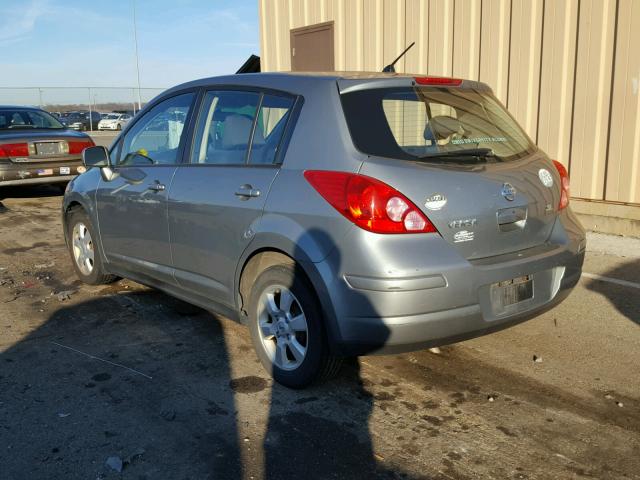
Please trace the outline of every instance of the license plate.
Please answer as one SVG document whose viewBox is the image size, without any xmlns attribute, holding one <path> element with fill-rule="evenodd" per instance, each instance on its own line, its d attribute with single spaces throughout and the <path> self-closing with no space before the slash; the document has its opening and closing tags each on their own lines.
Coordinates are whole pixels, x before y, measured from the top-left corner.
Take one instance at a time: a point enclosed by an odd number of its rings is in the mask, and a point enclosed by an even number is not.
<svg viewBox="0 0 640 480">
<path fill-rule="evenodd" d="M 532 276 L 528 275 L 497 283 L 494 285 L 498 288 L 499 297 L 503 306 L 508 306 L 533 298 L 533 281 Z"/>
<path fill-rule="evenodd" d="M 40 176 L 49 175 L 53 175 L 53 169 L 39 169 L 38 171 L 37 169 L 37 174 Z"/>
<path fill-rule="evenodd" d="M 36 153 L 39 155 L 55 155 L 59 153 L 59 142 L 45 142 L 41 143 L 35 143 L 36 149 Z"/>
<path fill-rule="evenodd" d="M 68 175 L 72 172 L 71 171 L 70 167 L 60 167 L 60 174 L 63 175 Z"/>
</svg>

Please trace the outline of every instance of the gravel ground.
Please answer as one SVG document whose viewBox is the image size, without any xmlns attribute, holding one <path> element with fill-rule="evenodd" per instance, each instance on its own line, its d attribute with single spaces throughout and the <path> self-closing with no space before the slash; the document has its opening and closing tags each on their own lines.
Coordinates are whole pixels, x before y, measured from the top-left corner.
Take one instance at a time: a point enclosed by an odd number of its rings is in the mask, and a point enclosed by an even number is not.
<svg viewBox="0 0 640 480">
<path fill-rule="evenodd" d="M 583 279 L 568 300 L 543 316 L 497 334 L 445 347 L 437 354 L 427 351 L 392 356 L 366 357 L 350 362 L 337 380 L 302 391 L 292 391 L 273 384 L 255 357 L 245 328 L 228 320 L 188 306 L 161 293 L 126 280 L 108 286 L 90 287 L 77 282 L 61 233 L 59 190 L 43 188 L 5 191 L 5 207 L 0 213 L 0 479 L 209 479 L 261 478 L 348 479 L 354 478 L 501 479 L 640 479 L 640 252 L 622 239 L 595 238 L 584 267 L 593 277 Z M 623 285 L 594 279 L 601 277 L 626 281 Z"/>
</svg>

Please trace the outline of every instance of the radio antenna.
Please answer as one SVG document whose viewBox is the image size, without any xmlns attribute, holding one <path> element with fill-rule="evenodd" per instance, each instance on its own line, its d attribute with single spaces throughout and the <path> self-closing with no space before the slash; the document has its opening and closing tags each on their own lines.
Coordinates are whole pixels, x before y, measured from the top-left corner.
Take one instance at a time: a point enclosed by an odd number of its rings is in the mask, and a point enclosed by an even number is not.
<svg viewBox="0 0 640 480">
<path fill-rule="evenodd" d="M 394 73 L 395 73 L 395 69 L 394 67 L 397 62 L 415 45 L 415 41 L 414 41 L 390 64 L 384 67 L 383 72 Z"/>
</svg>

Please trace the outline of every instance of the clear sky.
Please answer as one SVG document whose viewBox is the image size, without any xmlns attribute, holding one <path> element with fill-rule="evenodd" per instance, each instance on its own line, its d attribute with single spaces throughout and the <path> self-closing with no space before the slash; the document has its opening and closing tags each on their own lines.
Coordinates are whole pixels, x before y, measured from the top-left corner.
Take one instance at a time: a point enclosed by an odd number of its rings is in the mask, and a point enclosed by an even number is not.
<svg viewBox="0 0 640 480">
<path fill-rule="evenodd" d="M 136 86 L 132 14 L 133 0 L 0 0 L 0 86 Z M 182 82 L 203 77 L 235 72 L 251 53 L 259 54 L 258 0 L 136 0 L 137 27 L 141 83 L 142 87 L 169 87 Z M 44 93 L 51 97 L 53 91 Z"/>
</svg>

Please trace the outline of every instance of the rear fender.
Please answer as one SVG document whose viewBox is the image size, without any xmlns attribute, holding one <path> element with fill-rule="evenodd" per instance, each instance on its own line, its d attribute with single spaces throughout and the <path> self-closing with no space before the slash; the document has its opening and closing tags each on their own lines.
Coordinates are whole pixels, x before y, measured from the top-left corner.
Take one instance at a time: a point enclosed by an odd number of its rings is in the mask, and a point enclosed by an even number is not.
<svg viewBox="0 0 640 480">
<path fill-rule="evenodd" d="M 256 234 L 240 259 L 235 273 L 235 284 L 236 300 L 241 319 L 244 323 L 247 319 L 246 315 L 242 312 L 243 308 L 240 292 L 240 282 L 244 268 L 249 260 L 255 255 L 262 252 L 271 251 L 279 252 L 293 259 L 302 270 L 313 286 L 321 307 L 326 326 L 329 348 L 333 350 L 339 337 L 335 310 L 325 284 L 317 268 L 317 264 L 312 261 L 313 252 L 318 252 L 320 248 L 318 241 L 310 232 L 304 232 L 295 240 L 278 233 L 262 232 Z"/>
</svg>

